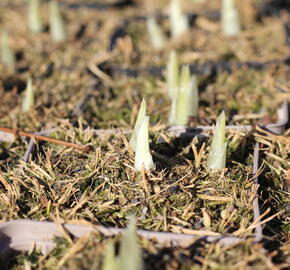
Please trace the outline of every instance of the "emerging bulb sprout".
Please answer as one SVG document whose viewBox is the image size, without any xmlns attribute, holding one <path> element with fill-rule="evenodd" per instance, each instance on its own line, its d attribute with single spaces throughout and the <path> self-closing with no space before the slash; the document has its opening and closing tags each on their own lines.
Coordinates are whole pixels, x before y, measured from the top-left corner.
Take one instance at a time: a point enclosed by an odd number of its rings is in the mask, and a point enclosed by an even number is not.
<svg viewBox="0 0 290 270">
<path fill-rule="evenodd" d="M 58 3 L 54 0 L 51 0 L 49 4 L 49 17 L 50 31 L 52 38 L 53 41 L 56 42 L 61 42 L 65 41 L 67 37 L 66 34 L 65 26 L 61 15 Z"/>
<path fill-rule="evenodd" d="M 223 111 L 218 117 L 214 131 L 212 142 L 210 148 L 209 155 L 207 161 L 207 168 L 210 169 L 221 169 L 225 168 L 226 162 L 227 143 L 225 137 L 225 115 Z"/>
<path fill-rule="evenodd" d="M 30 77 L 27 82 L 27 85 L 25 90 L 24 97 L 22 105 L 22 111 L 25 112 L 29 111 L 34 105 L 34 94 L 32 85 L 32 81 Z"/>
<path fill-rule="evenodd" d="M 137 171 L 141 171 L 143 169 L 148 170 L 153 169 L 155 168 L 152 157 L 149 147 L 149 137 L 148 133 L 149 133 L 148 129 L 149 125 L 149 116 L 144 116 L 141 122 L 137 135 L 136 141 L 136 145 L 135 160 L 134 167 Z"/>
<path fill-rule="evenodd" d="M 2 64 L 6 65 L 7 66 L 14 66 L 16 62 L 16 58 L 14 53 L 10 46 L 9 41 L 9 37 L 7 32 L 5 31 L 3 31 L 1 35 L 1 60 Z"/>
<path fill-rule="evenodd" d="M 110 241 L 107 245 L 103 263 L 102 270 L 120 270 L 120 265 L 119 258 L 115 256 L 115 251 L 114 242 L 112 241 Z"/>
<path fill-rule="evenodd" d="M 170 125 L 177 125 L 182 126 L 186 125 L 190 116 L 197 116 L 199 97 L 198 99 L 198 95 L 197 80 L 195 76 L 191 76 L 189 66 L 183 66 L 179 74 L 179 66 L 177 57 L 175 51 L 171 52 L 167 66 L 167 81 L 168 93 L 171 100 L 171 109 L 169 119 Z"/>
<path fill-rule="evenodd" d="M 177 55 L 175 51 L 171 51 L 167 65 L 167 69 L 166 76 L 167 82 L 168 94 L 172 101 L 175 100 L 176 96 L 178 92 L 179 84 L 179 63 Z"/>
<path fill-rule="evenodd" d="M 149 144 L 148 125 L 149 127 L 149 116 L 146 116 L 146 102 L 144 98 L 143 97 L 141 104 L 135 125 L 132 136 L 129 142 L 132 149 L 135 153 L 135 162 L 134 167 L 137 171 L 141 171 L 142 169 L 143 168 L 147 170 L 154 168 L 154 165 L 152 157 L 150 153 Z"/>
<path fill-rule="evenodd" d="M 137 135 L 141 125 L 143 119 L 146 115 L 146 102 L 144 98 L 143 98 L 141 103 L 137 118 L 132 135 L 132 136 L 129 142 L 131 147 L 134 152 L 136 151 L 137 139 Z"/>
<path fill-rule="evenodd" d="M 170 5 L 170 12 L 169 16 L 171 28 L 171 33 L 173 37 L 177 37 L 181 35 L 186 32 L 189 28 L 189 23 L 187 18 L 186 15 L 183 14 L 181 8 L 180 0 L 171 0 Z"/>
<path fill-rule="evenodd" d="M 42 30 L 42 22 L 40 12 L 40 5 L 39 0 L 28 0 L 28 26 L 31 31 L 35 33 L 40 33 Z"/>
<path fill-rule="evenodd" d="M 162 31 L 155 18 L 156 17 L 150 16 L 149 15 L 146 22 L 147 24 L 147 28 L 152 45 L 155 49 L 159 50 L 163 48 L 165 48 L 164 47 L 166 43 L 166 39 L 162 32 Z"/>
<path fill-rule="evenodd" d="M 136 230 L 136 224 L 135 219 L 134 217 L 130 217 L 130 219 L 128 227 L 123 236 L 120 249 L 120 262 L 121 270 L 142 270 L 143 268 L 143 263 L 141 250 L 139 246 L 138 247 L 138 242 Z"/>
<path fill-rule="evenodd" d="M 190 75 L 189 65 L 185 65 L 187 66 L 183 66 L 181 71 L 180 78 L 180 84 L 178 94 L 176 98 L 176 125 L 180 125 L 183 126 L 187 124 L 189 116 L 197 116 L 198 104 L 198 97 L 197 84 L 196 77 Z"/>
<path fill-rule="evenodd" d="M 241 30 L 241 28 L 239 16 L 238 12 L 234 4 L 234 0 L 223 0 L 222 3 L 222 9 L 221 13 L 222 23 L 222 27 L 223 33 L 227 36 L 234 36 L 239 34 Z"/>
<path fill-rule="evenodd" d="M 121 242 L 120 252 L 119 256 L 115 256 L 115 251 L 114 244 L 111 240 L 107 247 L 105 256 L 102 268 L 102 270 L 142 270 L 144 269 L 143 265 L 142 254 L 141 250 L 138 244 L 136 230 L 135 218 L 131 216 L 127 230 L 124 233 L 123 238 Z"/>
</svg>

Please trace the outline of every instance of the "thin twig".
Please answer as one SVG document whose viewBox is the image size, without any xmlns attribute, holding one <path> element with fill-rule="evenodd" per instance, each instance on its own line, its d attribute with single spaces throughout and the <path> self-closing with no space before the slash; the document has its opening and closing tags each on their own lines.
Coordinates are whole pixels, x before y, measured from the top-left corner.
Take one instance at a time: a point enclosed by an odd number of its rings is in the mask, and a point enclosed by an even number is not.
<svg viewBox="0 0 290 270">
<path fill-rule="evenodd" d="M 20 131 L 16 129 L 12 129 L 8 128 L 0 127 L 0 131 L 5 132 L 12 134 L 13 134 L 16 136 L 22 136 L 26 137 L 33 138 L 40 141 L 45 141 L 61 145 L 74 148 L 80 150 L 87 152 L 91 150 L 89 146 L 82 145 L 78 144 L 72 143 L 65 141 L 49 137 L 28 132 Z"/>
<path fill-rule="evenodd" d="M 290 142 L 290 138 L 288 137 L 274 134 L 266 130 L 265 130 L 258 126 L 256 126 L 256 130 L 261 133 L 263 133 L 264 134 L 255 133 L 254 135 L 261 138 L 273 140 L 271 141 L 277 141 L 285 144 L 289 144 Z"/>
</svg>

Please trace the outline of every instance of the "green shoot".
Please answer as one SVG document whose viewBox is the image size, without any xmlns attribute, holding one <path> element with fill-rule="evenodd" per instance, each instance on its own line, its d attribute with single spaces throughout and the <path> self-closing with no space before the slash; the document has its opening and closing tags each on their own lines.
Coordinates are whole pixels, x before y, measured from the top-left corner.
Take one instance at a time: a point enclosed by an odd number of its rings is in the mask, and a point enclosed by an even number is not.
<svg viewBox="0 0 290 270">
<path fill-rule="evenodd" d="M 183 14 L 181 8 L 180 0 L 171 0 L 170 5 L 170 14 L 169 14 L 171 29 L 171 33 L 173 37 L 177 37 L 181 35 L 186 32 L 189 28 L 189 23 L 187 18 L 186 15 Z"/>
<path fill-rule="evenodd" d="M 182 126 L 187 124 L 189 116 L 197 116 L 198 102 L 198 96 L 196 82 L 196 77 L 194 76 L 191 77 L 189 68 L 188 64 L 182 68 L 180 76 L 180 86 L 176 102 L 176 124 L 178 125 L 182 125 Z"/>
<path fill-rule="evenodd" d="M 234 4 L 234 0 L 223 0 L 222 3 L 222 9 L 221 13 L 222 23 L 222 27 L 223 33 L 227 36 L 234 36 L 239 34 L 241 30 L 241 28 L 239 16 L 238 12 Z"/>
<path fill-rule="evenodd" d="M 115 256 L 114 244 L 112 241 L 108 244 L 103 264 L 102 270 L 143 270 L 144 268 L 142 257 L 142 252 L 138 244 L 136 229 L 135 218 L 131 216 L 127 230 L 124 233 L 121 242 L 120 252 L 119 256 Z"/>
<path fill-rule="evenodd" d="M 49 15 L 50 31 L 52 39 L 55 42 L 63 42 L 67 39 L 65 27 L 60 11 L 58 3 L 54 0 L 51 0 L 49 4 Z"/>
<path fill-rule="evenodd" d="M 182 126 L 186 125 L 190 116 L 197 116 L 198 106 L 198 94 L 197 81 L 195 76 L 191 76 L 189 66 L 183 66 L 180 74 L 180 78 L 178 79 L 179 83 L 177 94 L 175 96 L 172 100 L 172 104 L 171 109 L 169 120 L 171 125 L 175 125 Z"/>
<path fill-rule="evenodd" d="M 39 0 L 28 0 L 28 26 L 31 31 L 35 33 L 39 33 L 43 30 L 42 23 L 40 12 L 40 5 Z"/>
<path fill-rule="evenodd" d="M 225 168 L 226 163 L 227 143 L 225 137 L 225 115 L 223 111 L 218 117 L 214 131 L 212 142 L 210 148 L 209 155 L 207 161 L 207 168 L 210 169 L 221 169 Z"/>
<path fill-rule="evenodd" d="M 141 122 L 140 126 L 138 130 L 136 144 L 135 160 L 134 167 L 137 171 L 142 171 L 142 169 L 148 170 L 153 169 L 155 168 L 153 161 L 152 156 L 150 152 L 149 145 L 149 137 L 148 133 L 149 133 L 148 129 L 149 125 L 149 116 L 144 116 Z"/>
<path fill-rule="evenodd" d="M 118 257 L 116 256 L 115 255 L 114 241 L 110 241 L 107 246 L 106 251 L 102 268 L 102 270 L 120 270 L 120 261 Z"/>
<path fill-rule="evenodd" d="M 24 97 L 22 105 L 22 111 L 25 112 L 29 111 L 34 105 L 34 94 L 32 85 L 32 81 L 30 77 L 27 82 L 27 85 L 24 93 Z"/>
<path fill-rule="evenodd" d="M 129 142 L 131 147 L 134 152 L 136 151 L 137 135 L 143 119 L 146 115 L 146 102 L 144 98 L 143 97 L 141 104 L 137 118 L 134 129 L 132 135 L 132 136 Z"/>
<path fill-rule="evenodd" d="M 166 43 L 166 39 L 161 29 L 157 23 L 156 19 L 152 16 L 148 16 L 147 23 L 147 28 L 152 45 L 155 49 L 159 50 L 163 48 L 165 48 L 164 47 Z"/>
<path fill-rule="evenodd" d="M 138 245 L 138 241 L 136 231 L 136 227 L 135 218 L 131 217 L 129 223 L 128 227 L 126 231 L 123 236 L 122 243 L 121 241 L 120 256 L 120 260 L 121 270 L 141 270 L 143 269 L 143 265 L 141 249 Z"/>
<path fill-rule="evenodd" d="M 179 63 L 177 55 L 175 51 L 171 51 L 167 65 L 167 69 L 166 76 L 167 82 L 168 94 L 172 101 L 175 100 L 176 96 L 178 92 L 179 84 Z"/>
<path fill-rule="evenodd" d="M 16 62 L 16 58 L 14 53 L 10 46 L 9 41 L 9 37 L 7 32 L 5 31 L 3 31 L 1 35 L 1 60 L 2 64 L 6 65 L 7 66 L 14 66 Z"/>
</svg>

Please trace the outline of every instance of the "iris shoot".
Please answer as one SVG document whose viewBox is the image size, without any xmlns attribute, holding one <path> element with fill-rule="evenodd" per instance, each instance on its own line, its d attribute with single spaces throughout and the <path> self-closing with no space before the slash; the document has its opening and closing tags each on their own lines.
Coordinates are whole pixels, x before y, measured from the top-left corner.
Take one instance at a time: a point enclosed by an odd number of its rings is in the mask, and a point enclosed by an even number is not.
<svg viewBox="0 0 290 270">
<path fill-rule="evenodd" d="M 61 17 L 60 9 L 58 4 L 59 3 L 54 0 L 51 0 L 49 4 L 49 20 L 50 30 L 51 36 L 53 41 L 58 43 L 59 42 L 64 42 L 67 38 L 66 31 L 62 16 Z"/>
<path fill-rule="evenodd" d="M 229 36 L 235 36 L 239 34 L 241 30 L 240 20 L 238 12 L 234 4 L 234 0 L 223 0 L 222 3 L 222 9 L 221 13 L 222 23 L 222 28 L 224 35 Z"/>
<path fill-rule="evenodd" d="M 25 112 L 29 111 L 34 105 L 34 94 L 33 89 L 32 82 L 31 78 L 29 78 L 27 84 L 24 94 L 24 97 L 22 105 L 22 111 Z"/>
<path fill-rule="evenodd" d="M 189 23 L 187 18 L 186 15 L 183 14 L 181 8 L 180 0 L 171 0 L 170 5 L 170 12 L 169 16 L 171 29 L 171 33 L 172 37 L 178 37 L 186 32 L 189 28 Z"/>
<path fill-rule="evenodd" d="M 179 72 L 179 65 L 177 57 L 175 51 L 171 52 L 167 66 L 167 80 L 168 94 L 171 100 L 171 109 L 169 117 L 169 121 L 171 125 L 183 126 L 186 125 L 190 116 L 197 116 L 199 98 L 198 93 L 197 81 L 196 77 L 190 74 L 190 70 L 188 65 L 182 67 L 181 72 Z"/>
<path fill-rule="evenodd" d="M 142 169 L 149 170 L 154 169 L 155 167 L 153 161 L 152 156 L 150 152 L 149 145 L 149 116 L 145 116 L 142 120 L 140 126 L 138 130 L 136 141 L 136 145 L 135 160 L 134 167 L 137 171 L 141 171 Z"/>
<path fill-rule="evenodd" d="M 7 66 L 14 66 L 16 62 L 16 57 L 14 52 L 10 46 L 9 41 L 9 37 L 7 32 L 5 31 L 3 31 L 1 35 L 1 63 Z"/>
<path fill-rule="evenodd" d="M 149 37 L 153 47 L 154 48 L 158 50 L 163 49 L 166 43 L 166 39 L 162 31 L 155 18 L 156 17 L 150 16 L 147 19 L 146 24 L 147 22 L 147 28 L 149 35 Z"/>
<path fill-rule="evenodd" d="M 40 13 L 40 5 L 39 0 L 28 0 L 28 26 L 31 32 L 32 31 L 34 33 L 40 33 L 42 30 L 43 29 L 41 16 Z"/>
<path fill-rule="evenodd" d="M 224 169 L 226 164 L 227 143 L 225 137 L 225 115 L 223 111 L 218 117 L 214 131 L 212 142 L 210 148 L 208 157 L 207 162 L 207 168 L 210 169 Z"/>
<path fill-rule="evenodd" d="M 129 142 L 131 147 L 134 152 L 136 151 L 137 137 L 137 135 L 138 133 L 143 119 L 146 115 L 146 102 L 144 98 L 143 97 L 141 104 L 138 114 L 137 119 L 135 123 L 134 129 L 132 135 L 132 136 Z"/>
</svg>

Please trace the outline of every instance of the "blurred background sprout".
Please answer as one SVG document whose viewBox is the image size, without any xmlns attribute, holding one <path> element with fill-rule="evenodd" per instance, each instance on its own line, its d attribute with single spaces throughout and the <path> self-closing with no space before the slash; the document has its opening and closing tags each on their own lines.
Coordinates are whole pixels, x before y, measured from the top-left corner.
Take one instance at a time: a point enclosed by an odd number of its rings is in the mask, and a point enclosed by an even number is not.
<svg viewBox="0 0 290 270">
<path fill-rule="evenodd" d="M 166 41 L 165 35 L 163 33 L 161 28 L 158 24 L 155 17 L 151 15 L 152 16 L 148 16 L 147 21 L 146 19 L 147 28 L 150 40 L 152 44 L 153 48 L 159 50 L 165 47 Z"/>
<path fill-rule="evenodd" d="M 64 42 L 67 38 L 66 31 L 62 16 L 61 15 L 59 5 L 57 1 L 53 0 L 51 0 L 49 3 L 49 20 L 50 30 L 51 36 L 53 41 L 58 43 L 59 42 Z"/>
<path fill-rule="evenodd" d="M 172 37 L 176 38 L 188 31 L 189 27 L 189 23 L 187 17 L 187 16 L 182 13 L 181 4 L 180 0 L 171 0 L 170 3 L 170 10 L 169 17 L 170 21 L 171 33 Z"/>
<path fill-rule="evenodd" d="M 224 35 L 229 36 L 235 36 L 239 34 L 241 30 L 240 20 L 239 16 L 238 11 L 235 6 L 234 0 L 222 0 L 222 7 L 221 14 L 222 24 L 222 28 Z"/>
<path fill-rule="evenodd" d="M 187 124 L 190 116 L 197 116 L 199 99 L 198 94 L 197 80 L 196 76 L 192 76 L 190 73 L 190 69 L 188 65 L 182 66 L 180 73 L 178 59 L 176 54 L 173 50 L 170 54 L 169 60 L 167 66 L 167 74 L 166 78 L 167 80 L 168 94 L 171 100 L 171 108 L 169 117 L 169 121 L 171 125 L 183 126 Z"/>
<path fill-rule="evenodd" d="M 34 105 L 34 94 L 33 90 L 32 81 L 30 77 L 27 82 L 27 85 L 24 94 L 23 102 L 22 103 L 22 111 L 25 112 L 29 111 Z"/>
<path fill-rule="evenodd" d="M 7 31 L 2 31 L 1 36 L 1 63 L 7 66 L 15 66 L 16 62 L 16 57 L 14 52 L 10 46 L 9 39 L 9 37 Z"/>
<path fill-rule="evenodd" d="M 40 33 L 43 29 L 42 21 L 40 11 L 40 4 L 39 0 L 28 0 L 28 28 L 34 33 Z"/>
</svg>

